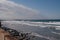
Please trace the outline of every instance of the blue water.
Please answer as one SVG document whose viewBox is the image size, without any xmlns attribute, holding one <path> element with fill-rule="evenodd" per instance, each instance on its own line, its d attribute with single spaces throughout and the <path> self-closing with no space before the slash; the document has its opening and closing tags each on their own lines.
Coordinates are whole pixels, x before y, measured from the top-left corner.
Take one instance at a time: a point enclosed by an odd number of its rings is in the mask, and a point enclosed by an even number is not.
<svg viewBox="0 0 60 40">
<path fill-rule="evenodd" d="M 46 22 L 42 21 L 37 21 L 39 22 L 35 21 L 37 22 L 33 21 L 28 21 L 24 20 L 26 21 L 2 21 L 3 26 L 13 29 L 14 29 L 20 32 L 22 31 L 25 32 L 29 32 L 33 33 L 34 37 L 35 36 L 37 37 L 33 40 L 49 40 L 47 39 L 56 40 L 60 40 L 60 22 L 54 21 L 53 23 L 52 21 L 48 22 L 44 21 Z"/>
<path fill-rule="evenodd" d="M 30 19 L 32 20 L 25 20 L 23 21 L 27 21 L 38 22 L 60 22 L 60 19 L 44 19 L 36 20 Z M 22 21 L 24 19 L 20 20 L 22 19 L 14 19 L 17 21 Z"/>
</svg>

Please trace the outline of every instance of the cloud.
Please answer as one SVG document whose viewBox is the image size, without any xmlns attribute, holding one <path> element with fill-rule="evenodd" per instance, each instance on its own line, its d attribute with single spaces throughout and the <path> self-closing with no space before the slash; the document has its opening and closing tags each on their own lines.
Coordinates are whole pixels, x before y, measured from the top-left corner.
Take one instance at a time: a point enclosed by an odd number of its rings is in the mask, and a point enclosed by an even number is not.
<svg viewBox="0 0 60 40">
<path fill-rule="evenodd" d="M 7 0 L 0 0 L 0 4 L 1 3 L 5 1 Z"/>
<path fill-rule="evenodd" d="M 0 0 L 0 19 L 33 19 L 38 18 L 38 15 L 40 12 L 34 9 L 28 7 L 21 4 L 18 4 L 12 1 L 6 0 Z M 40 16 L 40 18 L 41 18 L 41 17 Z"/>
</svg>

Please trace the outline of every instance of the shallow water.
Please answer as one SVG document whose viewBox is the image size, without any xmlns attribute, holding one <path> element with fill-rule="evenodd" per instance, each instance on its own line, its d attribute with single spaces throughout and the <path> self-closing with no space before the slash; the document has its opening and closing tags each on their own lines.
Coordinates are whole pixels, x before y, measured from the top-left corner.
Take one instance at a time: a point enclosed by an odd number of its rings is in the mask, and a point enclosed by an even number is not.
<svg viewBox="0 0 60 40">
<path fill-rule="evenodd" d="M 22 32 L 20 31 L 27 32 L 32 32 L 33 34 L 32 35 L 36 36 L 36 40 L 41 40 L 39 39 L 46 40 L 50 39 L 53 40 L 60 40 L 60 22 L 35 22 L 23 21 L 2 21 L 2 25 L 5 27 L 6 27 L 17 30 L 17 31 Z M 57 29 L 51 29 L 48 27 L 55 27 Z M 58 32 L 57 33 L 57 31 L 58 31 Z"/>
</svg>

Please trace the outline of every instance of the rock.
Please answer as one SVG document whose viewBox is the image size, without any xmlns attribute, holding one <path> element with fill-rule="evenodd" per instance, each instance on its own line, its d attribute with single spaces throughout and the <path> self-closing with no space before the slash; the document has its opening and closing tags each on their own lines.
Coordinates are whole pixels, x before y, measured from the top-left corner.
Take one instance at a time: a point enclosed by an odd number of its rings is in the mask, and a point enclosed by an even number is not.
<svg viewBox="0 0 60 40">
<path fill-rule="evenodd" d="M 12 37 L 9 32 L 4 31 L 6 30 L 0 29 L 0 40 L 18 40 L 18 38 Z"/>
</svg>

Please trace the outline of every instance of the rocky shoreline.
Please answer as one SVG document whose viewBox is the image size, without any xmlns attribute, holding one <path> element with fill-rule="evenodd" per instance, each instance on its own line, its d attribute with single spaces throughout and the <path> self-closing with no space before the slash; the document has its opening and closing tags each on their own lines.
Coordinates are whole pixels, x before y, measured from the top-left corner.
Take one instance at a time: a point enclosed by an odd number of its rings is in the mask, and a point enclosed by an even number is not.
<svg viewBox="0 0 60 40">
<path fill-rule="evenodd" d="M 1 21 L 0 24 L 0 35 L 4 37 L 0 37 L 1 40 L 31 40 L 31 39 L 35 37 L 30 35 L 32 33 L 27 33 L 19 32 L 16 30 L 10 28 L 4 27 L 1 25 Z"/>
<path fill-rule="evenodd" d="M 16 40 L 30 40 L 30 39 L 35 37 L 30 35 L 32 33 L 22 33 L 21 31 L 21 33 L 13 29 L 8 28 L 4 27 L 1 27 L 0 30 L 0 34 L 1 36 L 1 32 L 4 36 L 4 40 L 7 36 L 8 39 L 9 36 L 10 39 L 8 40 L 13 40 L 11 39 Z"/>
</svg>

